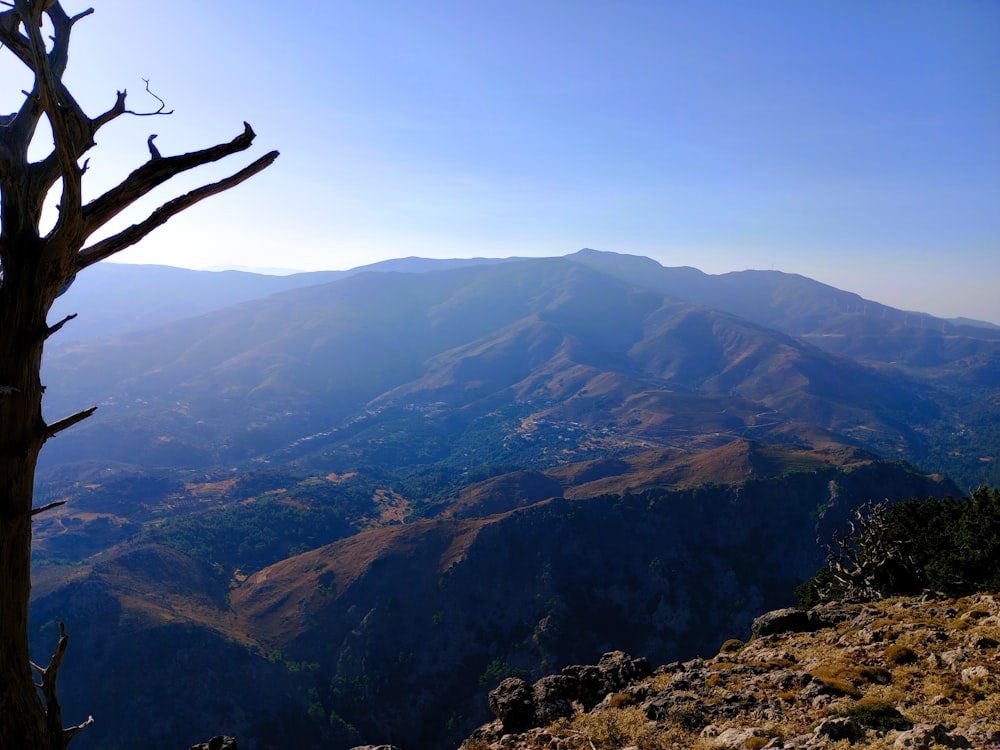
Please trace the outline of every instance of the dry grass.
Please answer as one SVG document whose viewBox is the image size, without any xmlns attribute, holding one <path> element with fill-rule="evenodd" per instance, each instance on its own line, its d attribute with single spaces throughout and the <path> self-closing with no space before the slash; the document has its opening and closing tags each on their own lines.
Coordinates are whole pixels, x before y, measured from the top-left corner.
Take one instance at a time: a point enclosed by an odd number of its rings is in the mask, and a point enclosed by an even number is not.
<svg viewBox="0 0 1000 750">
<path fill-rule="evenodd" d="M 733 654 L 737 653 L 743 649 L 746 643 L 738 639 L 728 639 L 721 645 L 719 652 L 721 654 Z"/>
<path fill-rule="evenodd" d="M 824 718 L 848 716 L 870 729 L 866 738 L 854 743 L 815 736 L 810 741 L 817 750 L 890 750 L 902 728 L 911 723 L 938 722 L 969 738 L 973 747 L 993 747 L 990 734 L 1000 730 L 1000 596 L 979 596 L 958 600 L 924 601 L 900 599 L 855 606 L 855 615 L 838 626 L 811 633 L 786 633 L 750 642 L 726 641 L 715 659 L 703 662 L 700 680 L 690 680 L 690 690 L 671 691 L 672 673 L 660 672 L 645 681 L 646 694 L 682 696 L 685 700 L 658 722 L 650 721 L 635 691 L 616 695 L 589 714 L 580 712 L 573 719 L 503 743 L 504 750 L 617 750 L 634 747 L 643 750 L 710 750 L 718 746 L 715 738 L 727 729 L 753 729 L 755 734 L 744 741 L 743 748 L 758 750 L 775 737 L 787 739 L 811 733 Z M 769 676 L 780 672 L 797 674 L 802 684 L 783 684 Z M 819 696 L 802 688 L 811 681 L 825 685 Z"/>
</svg>

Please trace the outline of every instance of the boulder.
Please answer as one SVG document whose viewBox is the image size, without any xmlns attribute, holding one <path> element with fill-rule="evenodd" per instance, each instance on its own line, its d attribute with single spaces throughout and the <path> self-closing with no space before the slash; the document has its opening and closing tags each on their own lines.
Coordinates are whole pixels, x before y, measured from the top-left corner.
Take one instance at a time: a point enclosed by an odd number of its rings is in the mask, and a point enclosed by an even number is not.
<svg viewBox="0 0 1000 750">
<path fill-rule="evenodd" d="M 551 675 L 542 678 L 536 682 L 532 688 L 532 695 L 534 706 L 534 726 L 546 726 L 561 718 L 567 718 L 573 715 L 572 701 L 577 699 L 579 691 L 579 685 L 576 679 L 565 675 Z"/>
<path fill-rule="evenodd" d="M 493 690 L 488 695 L 488 701 L 490 709 L 501 722 L 505 733 L 519 733 L 524 732 L 533 727 L 535 708 L 532 688 L 524 679 L 510 677 L 505 679 Z"/>
<path fill-rule="evenodd" d="M 850 611 L 841 606 L 826 605 L 803 611 L 793 608 L 780 609 L 768 612 L 756 618 L 752 623 L 751 630 L 753 636 L 758 638 L 770 635 L 788 632 L 811 632 L 833 626 L 850 617 Z"/>
<path fill-rule="evenodd" d="M 652 674 L 647 658 L 633 658 L 621 651 L 604 653 L 597 666 L 572 665 L 564 668 L 561 674 L 543 677 L 531 686 L 521 678 L 506 678 L 488 696 L 489 707 L 500 722 L 505 733 L 513 734 L 522 733 L 536 727 L 544 727 L 559 719 L 572 716 L 574 702 L 579 702 L 588 712 L 609 694 L 625 690 L 634 683 Z M 636 696 L 637 702 L 646 696 Z"/>
<path fill-rule="evenodd" d="M 595 665 L 570 665 L 562 669 L 562 675 L 575 680 L 577 687 L 577 695 L 575 699 L 579 700 L 585 711 L 589 711 L 604 698 L 604 680 L 600 669 Z"/>
<path fill-rule="evenodd" d="M 831 718 L 823 720 L 816 728 L 815 732 L 819 735 L 829 737 L 832 741 L 847 740 L 852 743 L 856 742 L 864 738 L 866 732 L 865 728 L 852 719 L 845 717 L 839 718 Z"/>
<path fill-rule="evenodd" d="M 961 735 L 949 733 L 944 725 L 931 723 L 917 724 L 912 729 L 899 734 L 894 743 L 894 748 L 901 750 L 929 750 L 933 747 L 939 746 L 947 748 L 971 748 L 972 746 L 968 739 Z"/>
<path fill-rule="evenodd" d="M 597 667 L 602 677 L 604 693 L 617 692 L 634 682 L 649 676 L 652 674 L 648 659 L 642 657 L 634 659 L 622 651 L 612 651 L 604 654 L 599 661 Z"/>
<path fill-rule="evenodd" d="M 759 731 L 753 728 L 730 728 L 721 732 L 711 740 L 711 747 L 720 750 L 742 750 L 751 739 L 760 735 Z"/>
</svg>

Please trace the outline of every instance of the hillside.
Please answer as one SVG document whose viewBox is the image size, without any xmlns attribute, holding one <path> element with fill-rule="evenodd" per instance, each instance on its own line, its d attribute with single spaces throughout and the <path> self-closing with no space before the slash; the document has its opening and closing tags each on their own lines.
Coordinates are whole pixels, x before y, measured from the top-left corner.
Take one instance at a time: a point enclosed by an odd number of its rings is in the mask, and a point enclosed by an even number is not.
<svg viewBox="0 0 1000 750">
<path fill-rule="evenodd" d="M 537 678 L 561 664 L 586 663 L 615 648 L 665 662 L 709 651 L 766 609 L 788 605 L 793 589 L 822 563 L 824 541 L 867 499 L 961 495 L 961 487 L 990 479 L 1000 447 L 995 393 L 987 384 L 996 331 L 942 322 L 949 343 L 931 359 L 895 361 L 867 354 L 860 332 L 856 351 L 826 345 L 827 334 L 872 317 L 836 306 L 844 294 L 800 277 L 739 275 L 724 279 L 591 250 L 574 256 L 493 262 L 405 259 L 317 284 L 315 276 L 282 281 L 285 291 L 247 292 L 262 280 L 238 277 L 243 301 L 192 316 L 166 306 L 159 324 L 101 339 L 85 337 L 50 350 L 44 374 L 48 418 L 99 402 L 97 415 L 47 444 L 37 482 L 37 505 L 64 502 L 35 520 L 33 643 L 43 653 L 59 621 L 66 621 L 81 661 L 66 658 L 62 682 L 66 717 L 95 715 L 99 722 L 73 747 L 128 748 L 142 730 L 192 743 L 221 732 L 238 734 L 245 750 L 281 747 L 290 735 L 305 749 L 387 740 L 414 747 L 447 747 L 487 718 L 485 695 L 507 673 Z M 912 324 L 878 330 L 871 351 L 905 350 Z M 212 305 L 224 299 L 231 277 L 194 278 Z"/>
<path fill-rule="evenodd" d="M 376 415 L 396 421 L 393 429 L 452 432 L 497 414 L 527 423 L 570 422 L 612 433 L 624 445 L 675 445 L 719 435 L 788 440 L 807 425 L 836 433 L 881 453 L 920 462 L 927 454 L 928 432 L 939 433 L 953 405 L 923 384 L 900 372 L 883 373 L 742 319 L 635 287 L 567 259 L 541 259 L 420 274 L 366 273 L 329 284 L 299 289 L 158 328 L 98 343 L 70 345 L 49 357 L 45 375 L 50 385 L 46 410 L 62 414 L 92 400 L 102 404 L 98 415 L 50 447 L 44 466 L 88 459 L 159 466 L 244 465 L 306 438 L 316 450 L 328 435 L 340 441 L 348 424 L 355 430 Z M 949 470 L 944 461 L 930 469 Z"/>
<path fill-rule="evenodd" d="M 1000 745 L 1000 672 L 996 661 L 1000 640 L 1000 599 L 993 594 L 959 599 L 894 599 L 871 603 L 825 605 L 806 612 L 775 611 L 756 619 L 751 640 L 727 639 L 715 655 L 672 662 L 651 670 L 648 661 L 631 659 L 620 653 L 606 655 L 597 666 L 571 666 L 532 685 L 508 679 L 489 696 L 498 720 L 479 729 L 461 745 L 463 750 L 613 749 L 633 746 L 639 750 L 743 750 L 747 748 L 861 748 L 876 750 L 895 748 L 994 748 Z"/>
<path fill-rule="evenodd" d="M 59 340 L 62 344 L 110 337 L 200 315 L 284 291 L 322 284 L 367 271 L 400 272 L 414 273 L 498 262 L 491 259 L 467 259 L 437 260 L 410 257 L 390 260 L 342 271 L 305 272 L 279 276 L 243 271 L 200 271 L 166 266 L 125 264 L 114 262 L 103 263 L 93 267 L 73 281 L 72 292 L 58 298 L 49 316 L 53 322 L 73 313 L 79 314 L 72 325 L 63 330 Z"/>
<path fill-rule="evenodd" d="M 788 603 L 791 591 L 823 562 L 816 542 L 876 490 L 893 499 L 955 491 L 896 464 L 841 450 L 818 456 L 738 443 L 700 457 L 694 467 L 676 459 L 668 468 L 678 489 L 664 489 L 665 476 L 649 476 L 650 487 L 595 495 L 609 468 L 599 461 L 567 477 L 565 469 L 500 476 L 470 487 L 439 517 L 381 524 L 320 546 L 313 534 L 324 522 L 322 503 L 295 500 L 296 515 L 256 531 L 227 510 L 218 523 L 208 512 L 154 527 L 128 545 L 92 557 L 66 575 L 44 567 L 36 581 L 37 644 L 45 644 L 57 619 L 71 623 L 80 661 L 67 660 L 63 670 L 65 710 L 105 717 L 80 747 L 127 748 L 130 737 L 119 730 L 155 710 L 163 732 L 193 741 L 220 731 L 240 734 L 242 748 L 280 747 L 281 732 L 291 732 L 302 748 L 390 741 L 409 747 L 443 747 L 485 720 L 486 693 L 505 673 L 539 677 L 562 664 L 586 662 L 615 647 L 666 661 L 705 651 L 733 633 L 745 633 L 759 611 Z M 184 708 L 162 696 L 183 680 Z M 731 482 L 704 485 L 700 471 L 716 477 L 731 471 Z M 192 684 L 182 678 L 186 668 L 212 677 Z M 239 686 L 219 687 L 233 677 Z"/>
<path fill-rule="evenodd" d="M 151 466 L 205 468 L 287 460 L 364 430 L 375 422 L 389 425 L 388 434 L 418 430 L 437 448 L 436 434 L 495 428 L 489 422 L 518 420 L 525 425 L 576 424 L 625 448 L 686 445 L 714 436 L 810 442 L 819 430 L 953 477 L 967 487 L 991 481 L 996 470 L 992 447 L 1000 440 L 993 378 L 1000 353 L 994 330 L 941 323 L 945 332 L 834 309 L 823 300 L 842 293 L 806 280 L 780 276 L 797 293 L 774 296 L 769 307 L 745 305 L 758 319 L 736 316 L 698 302 L 698 283 L 678 289 L 660 282 L 679 271 L 629 256 L 583 253 L 569 257 L 474 264 L 439 271 L 354 273 L 331 283 L 302 287 L 106 340 L 67 342 L 50 352 L 46 362 L 46 413 L 61 415 L 98 402 L 99 414 L 46 449 L 42 468 L 85 460 Z M 722 295 L 732 306 L 758 288 L 749 277 Z M 660 270 L 641 274 L 597 267 L 607 263 Z M 693 301 L 663 292 L 686 292 Z"/>
</svg>

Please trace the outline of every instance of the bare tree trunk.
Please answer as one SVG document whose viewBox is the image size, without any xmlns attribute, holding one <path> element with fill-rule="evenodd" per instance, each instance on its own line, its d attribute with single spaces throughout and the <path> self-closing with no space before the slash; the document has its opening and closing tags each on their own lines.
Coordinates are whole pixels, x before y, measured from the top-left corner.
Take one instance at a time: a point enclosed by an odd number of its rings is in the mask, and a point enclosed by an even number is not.
<svg viewBox="0 0 1000 750">
<path fill-rule="evenodd" d="M 35 685 L 29 660 L 28 615 L 30 592 L 31 516 L 35 465 L 43 439 L 44 427 L 41 412 L 41 388 L 39 377 L 45 321 L 42 295 L 31 295 L 35 268 L 29 263 L 4 265 L 3 286 L 0 290 L 0 438 L 0 609 L 0 749 L 43 748 L 50 750 L 66 747 L 48 736 L 46 712 Z"/>
<path fill-rule="evenodd" d="M 28 603 L 30 588 L 20 584 L 30 579 L 24 569 L 30 559 L 30 518 L 4 518 L 0 522 L 0 573 L 6 582 L 0 589 L 0 673 L 4 678 L 0 685 L 0 748 L 11 750 L 18 748 L 61 748 L 65 745 L 53 744 L 47 736 L 45 712 L 36 690 L 29 663 L 27 628 Z M 9 463 L 5 455 L 0 468 L 0 475 L 5 481 L 10 478 Z M 23 555 L 23 549 L 29 549 L 29 555 Z M 23 473 L 16 469 L 14 473 Z"/>
<path fill-rule="evenodd" d="M 65 750 L 71 738 L 92 721 L 64 728 L 56 683 L 68 640 L 63 626 L 51 660 L 44 666 L 30 663 L 28 621 L 31 581 L 31 518 L 47 508 L 33 508 L 34 475 L 39 453 L 46 440 L 91 415 L 92 407 L 47 425 L 42 414 L 41 360 L 45 341 L 74 316 L 49 326 L 46 317 L 56 297 L 66 289 L 77 273 L 135 243 L 195 203 L 236 186 L 273 163 L 279 153 L 272 151 L 222 180 L 193 189 L 163 204 L 140 222 L 88 245 L 89 239 L 125 209 L 177 175 L 250 148 L 255 135 L 248 124 L 234 140 L 194 152 L 165 157 L 148 139 L 150 158 L 115 187 L 84 204 L 82 182 L 89 165 L 84 156 L 94 145 L 94 134 L 107 123 L 127 113 L 125 91 L 119 91 L 111 108 L 93 118 L 86 115 L 63 83 L 72 27 L 93 12 L 91 8 L 71 17 L 57 0 L 14 0 L 0 3 L 0 38 L 0 53 L 11 55 L 34 75 L 34 83 L 17 112 L 0 115 L 0 750 Z M 53 150 L 46 157 L 30 162 L 27 153 L 43 120 L 51 132 Z M 38 228 L 48 193 L 59 193 L 56 224 L 44 237 Z M 170 114 L 162 106 L 150 115 Z"/>
</svg>

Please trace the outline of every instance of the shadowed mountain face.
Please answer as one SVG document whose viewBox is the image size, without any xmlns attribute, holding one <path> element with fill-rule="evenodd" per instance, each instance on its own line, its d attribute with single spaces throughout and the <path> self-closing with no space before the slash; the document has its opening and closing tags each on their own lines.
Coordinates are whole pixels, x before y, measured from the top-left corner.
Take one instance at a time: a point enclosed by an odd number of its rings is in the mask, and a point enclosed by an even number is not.
<svg viewBox="0 0 1000 750">
<path fill-rule="evenodd" d="M 59 413 L 91 399 L 103 404 L 96 417 L 52 446 L 46 456 L 47 465 L 87 459 L 208 467 L 220 463 L 241 464 L 308 436 L 334 429 L 375 409 L 421 409 L 424 422 L 464 421 L 490 411 L 518 409 L 527 417 L 577 421 L 593 430 L 599 425 L 626 441 L 702 440 L 714 433 L 765 438 L 791 420 L 840 433 L 889 454 L 919 459 L 914 425 L 938 418 L 941 407 L 902 375 L 880 372 L 739 318 L 629 284 L 566 259 L 542 259 L 424 274 L 367 273 L 330 284 L 295 290 L 166 326 L 88 345 L 68 346 L 49 357 L 46 374 L 52 401 L 46 412 Z"/>
<path fill-rule="evenodd" d="M 392 741 L 404 747 L 440 747 L 484 719 L 484 693 L 506 674 L 536 674 L 616 648 L 666 661 L 718 647 L 717 640 L 739 634 L 762 609 L 789 603 L 793 587 L 823 562 L 815 537 L 827 538 L 852 508 L 870 498 L 959 493 L 954 483 L 913 471 L 900 458 L 971 484 L 990 479 L 1000 423 L 991 372 L 999 340 L 991 329 L 892 320 L 893 311 L 798 276 L 747 272 L 715 277 L 638 258 L 586 251 L 566 258 L 424 264 L 416 258 L 320 283 L 248 279 L 238 303 L 193 317 L 166 311 L 159 326 L 51 348 L 44 375 L 49 420 L 98 402 L 98 414 L 45 447 L 37 502 L 70 501 L 36 520 L 35 641 L 42 649 L 60 618 L 69 624 L 79 661 L 67 660 L 63 680 L 68 720 L 94 712 L 99 723 L 73 745 L 110 749 L 175 737 L 190 744 L 220 732 L 237 733 L 242 747 L 321 747 Z M 223 277 L 200 278 L 209 297 Z"/>
<path fill-rule="evenodd" d="M 729 637 L 745 637 L 752 618 L 766 609 L 788 604 L 792 588 L 820 565 L 823 551 L 812 540 L 840 525 L 849 510 L 877 492 L 890 498 L 939 494 L 953 489 L 896 465 L 841 451 L 815 455 L 738 443 L 701 456 L 700 468 L 680 459 L 663 460 L 661 480 L 701 482 L 700 470 L 745 477 L 738 483 L 579 497 L 607 471 L 624 478 L 624 468 L 592 464 L 570 479 L 563 471 L 502 477 L 467 489 L 450 514 L 373 528 L 255 569 L 239 551 L 222 544 L 198 547 L 197 538 L 155 533 L 64 574 L 44 570 L 33 612 L 39 644 L 51 640 L 56 620 L 71 622 L 75 656 L 61 672 L 66 716 L 93 714 L 103 720 L 79 740 L 82 747 L 127 748 L 138 735 L 189 743 L 217 730 L 239 734 L 241 746 L 318 748 L 390 741 L 405 747 L 447 747 L 487 718 L 485 694 L 505 675 L 539 676 L 569 663 L 590 662 L 609 649 L 624 648 L 662 662 L 708 652 Z"/>
</svg>

